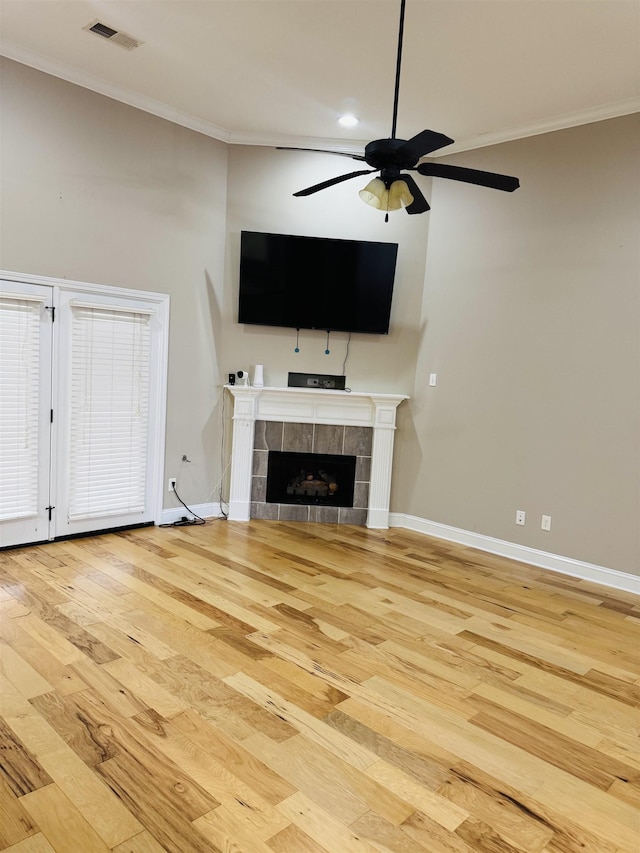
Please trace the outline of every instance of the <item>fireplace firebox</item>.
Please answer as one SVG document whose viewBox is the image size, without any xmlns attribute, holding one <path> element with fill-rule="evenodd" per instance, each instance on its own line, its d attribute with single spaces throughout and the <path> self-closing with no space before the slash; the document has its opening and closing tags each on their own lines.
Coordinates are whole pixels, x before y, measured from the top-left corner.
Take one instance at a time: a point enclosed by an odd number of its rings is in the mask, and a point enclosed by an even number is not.
<svg viewBox="0 0 640 853">
<path fill-rule="evenodd" d="M 349 507 L 353 507 L 356 464 L 356 456 L 312 453 L 269 451 L 268 458 L 266 493 L 266 503 L 293 504 Z"/>
</svg>

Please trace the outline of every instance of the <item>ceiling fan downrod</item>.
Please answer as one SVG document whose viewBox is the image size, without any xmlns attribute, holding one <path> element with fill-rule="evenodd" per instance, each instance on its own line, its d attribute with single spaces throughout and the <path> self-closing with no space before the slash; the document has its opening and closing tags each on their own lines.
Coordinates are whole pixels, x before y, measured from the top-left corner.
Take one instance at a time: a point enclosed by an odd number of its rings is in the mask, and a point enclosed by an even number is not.
<svg viewBox="0 0 640 853">
<path fill-rule="evenodd" d="M 395 84 L 391 137 L 395 140 L 396 134 L 397 118 L 401 67 L 403 40 L 405 10 L 406 0 L 401 0 L 397 56 Z"/>
</svg>

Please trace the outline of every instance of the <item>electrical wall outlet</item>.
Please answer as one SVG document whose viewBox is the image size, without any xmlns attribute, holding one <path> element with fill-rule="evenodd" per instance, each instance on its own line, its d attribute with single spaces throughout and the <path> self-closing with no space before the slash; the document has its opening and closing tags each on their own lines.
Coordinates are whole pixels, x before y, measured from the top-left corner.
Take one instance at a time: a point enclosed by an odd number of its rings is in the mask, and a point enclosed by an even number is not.
<svg viewBox="0 0 640 853">
<path fill-rule="evenodd" d="M 541 520 L 541 529 L 547 531 L 551 531 L 551 516 L 546 515 L 542 515 Z"/>
<path fill-rule="evenodd" d="M 168 483 L 168 490 L 169 492 L 173 492 L 175 491 L 176 483 L 176 478 L 169 478 Z"/>
<path fill-rule="evenodd" d="M 516 524 L 519 525 L 524 526 L 525 524 L 525 511 L 517 510 L 516 513 Z"/>
<path fill-rule="evenodd" d="M 434 388 L 437 384 L 437 374 L 432 372 L 429 376 L 429 386 Z"/>
</svg>

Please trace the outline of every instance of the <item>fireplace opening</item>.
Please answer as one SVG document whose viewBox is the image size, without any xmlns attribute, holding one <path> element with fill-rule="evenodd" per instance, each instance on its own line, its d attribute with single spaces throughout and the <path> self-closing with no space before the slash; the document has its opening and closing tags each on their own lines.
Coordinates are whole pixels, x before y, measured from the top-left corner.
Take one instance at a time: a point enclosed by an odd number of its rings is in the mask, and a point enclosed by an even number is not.
<svg viewBox="0 0 640 853">
<path fill-rule="evenodd" d="M 268 458 L 266 493 L 266 503 L 317 505 L 345 507 L 353 507 L 356 461 L 356 456 L 291 452 L 269 451 Z"/>
</svg>

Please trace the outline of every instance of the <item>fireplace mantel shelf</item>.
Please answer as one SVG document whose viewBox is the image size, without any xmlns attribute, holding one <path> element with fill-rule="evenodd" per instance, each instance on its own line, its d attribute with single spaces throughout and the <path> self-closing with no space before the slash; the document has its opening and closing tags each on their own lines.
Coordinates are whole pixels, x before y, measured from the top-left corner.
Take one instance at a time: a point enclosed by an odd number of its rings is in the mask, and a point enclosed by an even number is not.
<svg viewBox="0 0 640 853">
<path fill-rule="evenodd" d="M 354 391 L 350 392 L 324 389 L 238 386 L 224 386 L 235 398 L 234 417 L 252 417 L 256 420 L 274 420 L 287 422 L 328 423 L 348 425 L 395 428 L 395 411 L 398 405 L 409 398 L 405 395 Z"/>
<path fill-rule="evenodd" d="M 322 388 L 263 386 L 239 385 L 224 385 L 234 396 L 251 395 L 267 395 L 283 393 L 294 396 L 304 395 L 319 396 L 333 396 L 345 399 L 351 397 L 363 397 L 368 398 L 377 397 L 400 401 L 408 399 L 408 395 L 402 395 L 385 393 L 341 390 Z"/>
<path fill-rule="evenodd" d="M 319 389 L 264 387 L 225 385 L 225 389 L 234 397 L 233 434 L 229 520 L 247 521 L 250 517 L 251 480 L 256 421 L 272 421 L 290 423 L 306 423 L 369 427 L 373 429 L 371 473 L 367 527 L 387 529 L 388 521 L 394 432 L 396 428 L 396 408 L 409 397 L 399 394 Z"/>
</svg>

